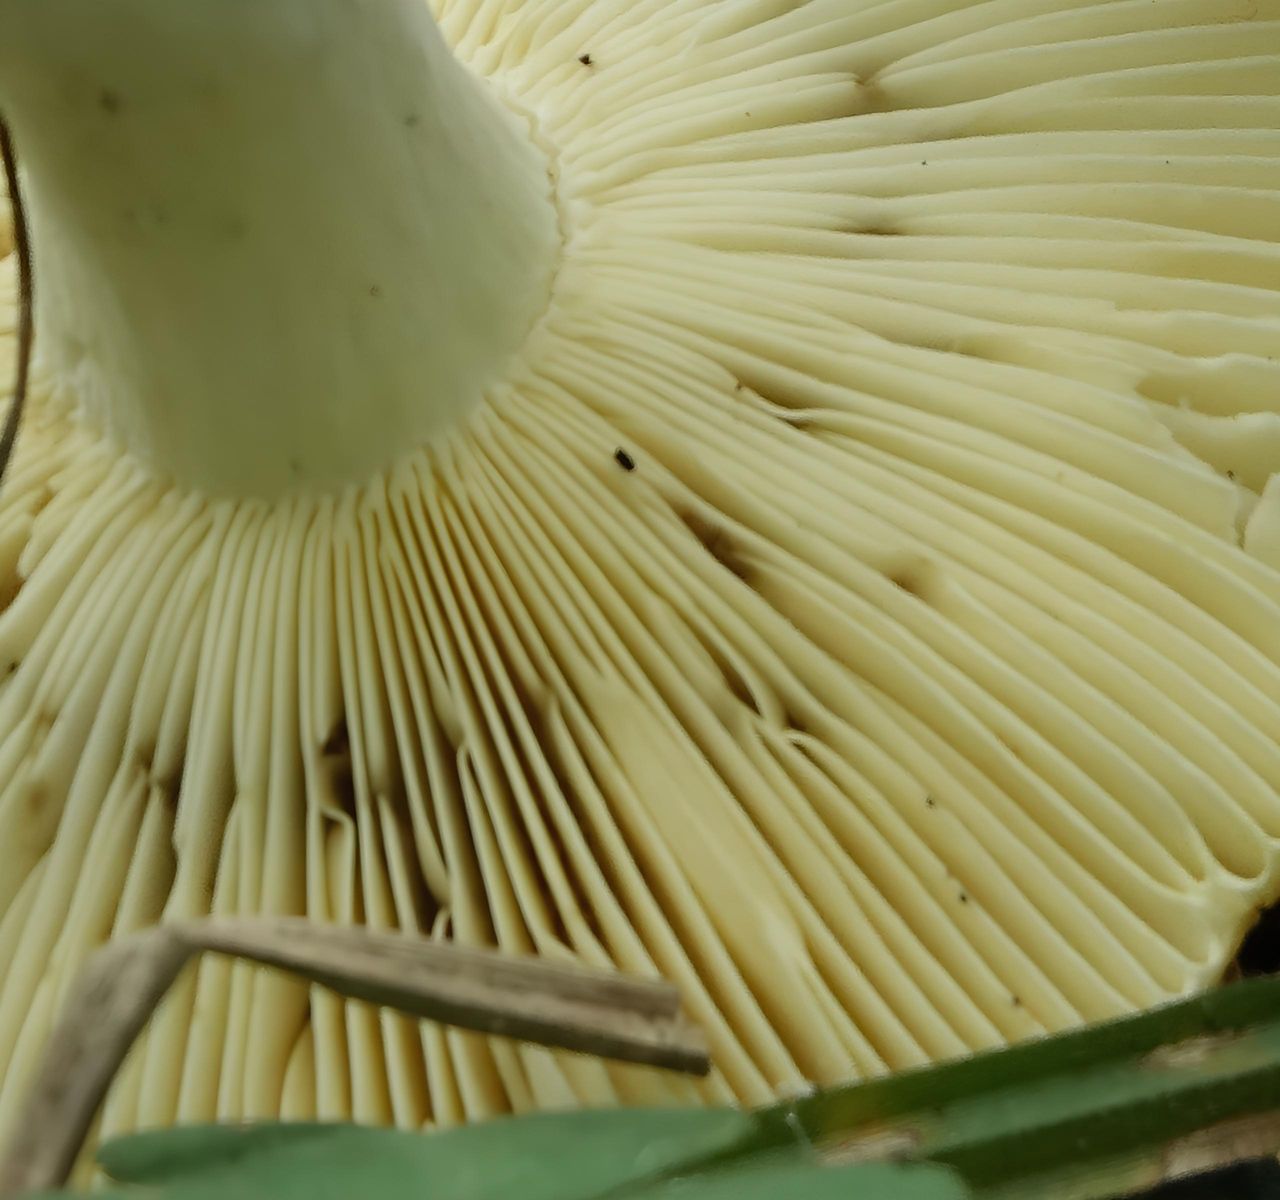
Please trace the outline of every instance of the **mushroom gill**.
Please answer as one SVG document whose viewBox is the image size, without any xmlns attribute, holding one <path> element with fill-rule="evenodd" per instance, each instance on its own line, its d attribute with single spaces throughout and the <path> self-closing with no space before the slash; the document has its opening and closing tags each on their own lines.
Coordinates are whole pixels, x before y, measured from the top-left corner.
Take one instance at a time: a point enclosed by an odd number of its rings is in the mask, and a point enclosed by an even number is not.
<svg viewBox="0 0 1280 1200">
<path fill-rule="evenodd" d="M 717 1069 L 705 1084 L 422 1025 L 227 961 L 204 961 L 168 999 L 109 1098 L 100 1134 L 177 1121 L 311 1116 L 422 1126 L 567 1105 L 765 1101 L 781 1093 L 907 1067 L 1149 1006 L 1216 980 L 1259 906 L 1276 899 L 1280 812 L 1280 2 L 1227 0 L 437 0 L 434 16 L 459 60 L 529 126 L 551 165 L 563 243 L 547 311 L 477 407 L 369 477 L 272 496 L 209 494 L 118 448 L 44 360 L 0 512 L 0 1124 L 12 1118 L 59 1003 L 95 945 L 157 921 L 212 912 L 301 914 L 669 977 L 708 1036 Z M 0 371 L 13 360 L 13 257 L 3 267 Z"/>
</svg>

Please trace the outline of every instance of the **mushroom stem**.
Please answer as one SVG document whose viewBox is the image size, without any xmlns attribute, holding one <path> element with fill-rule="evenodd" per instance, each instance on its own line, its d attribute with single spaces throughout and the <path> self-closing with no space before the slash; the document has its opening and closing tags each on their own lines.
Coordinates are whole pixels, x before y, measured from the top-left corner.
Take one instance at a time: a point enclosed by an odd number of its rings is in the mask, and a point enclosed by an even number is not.
<svg viewBox="0 0 1280 1200">
<path fill-rule="evenodd" d="M 0 0 L 0 108 L 13 128 L 32 210 L 41 372 L 92 424 L 155 472 L 211 494 L 259 496 L 363 482 L 404 450 L 457 423 L 499 377 L 546 305 L 561 244 L 548 164 L 528 124 L 454 59 L 420 0 Z"/>
</svg>

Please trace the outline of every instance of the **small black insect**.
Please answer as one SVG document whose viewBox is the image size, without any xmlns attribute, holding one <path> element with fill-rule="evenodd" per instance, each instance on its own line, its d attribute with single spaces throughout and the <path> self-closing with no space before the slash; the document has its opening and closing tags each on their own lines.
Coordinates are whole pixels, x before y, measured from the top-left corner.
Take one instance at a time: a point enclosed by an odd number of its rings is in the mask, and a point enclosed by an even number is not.
<svg viewBox="0 0 1280 1200">
<path fill-rule="evenodd" d="M 633 471 L 636 465 L 635 460 L 625 449 L 619 448 L 615 450 L 614 458 L 618 465 L 628 472 Z"/>
<path fill-rule="evenodd" d="M 593 62 L 592 57 L 590 53 L 585 53 L 578 56 L 578 61 L 585 66 L 591 66 Z"/>
</svg>

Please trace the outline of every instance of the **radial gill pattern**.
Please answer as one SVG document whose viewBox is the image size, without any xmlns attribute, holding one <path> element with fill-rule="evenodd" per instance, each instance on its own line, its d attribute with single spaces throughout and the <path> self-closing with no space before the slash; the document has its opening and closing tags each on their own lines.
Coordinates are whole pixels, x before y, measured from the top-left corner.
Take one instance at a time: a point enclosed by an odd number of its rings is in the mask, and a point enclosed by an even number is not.
<svg viewBox="0 0 1280 1200">
<path fill-rule="evenodd" d="M 561 1105 L 743 1101 L 914 1065 L 1146 1006 L 1216 979 L 1255 908 L 1275 896 L 1280 797 L 1280 4 L 1273 0 L 437 0 L 438 19 L 458 54 L 533 121 L 554 155 L 567 244 L 552 306 L 509 379 L 453 439 L 416 450 L 362 490 L 271 506 L 206 500 L 145 477 L 38 387 L 0 516 L 0 1122 L 13 1118 L 59 1004 L 94 946 L 167 917 L 270 912 L 365 924 L 671 978 L 712 1045 L 716 1070 L 703 1084 L 423 1025 L 243 966 L 210 960 L 183 978 L 112 1091 L 100 1133 L 170 1122 L 285 1114 L 422 1126 Z M 8 259 L 0 370 L 13 359 L 13 258 Z"/>
</svg>

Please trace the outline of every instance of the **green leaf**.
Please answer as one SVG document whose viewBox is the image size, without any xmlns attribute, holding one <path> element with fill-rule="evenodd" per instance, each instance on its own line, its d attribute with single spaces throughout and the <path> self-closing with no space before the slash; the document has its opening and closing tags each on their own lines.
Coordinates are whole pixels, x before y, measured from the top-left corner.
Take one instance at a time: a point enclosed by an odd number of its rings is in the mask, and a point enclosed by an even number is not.
<svg viewBox="0 0 1280 1200">
<path fill-rule="evenodd" d="M 64 1190 L 57 1191 L 25 1192 L 21 1194 L 20 1200 L 70 1200 L 74 1197 L 82 1194 Z M 92 1193 L 94 1200 L 139 1200 L 137 1193 L 97 1190 Z"/>
<path fill-rule="evenodd" d="M 314 1139 L 353 1128 L 346 1124 L 298 1123 L 271 1123 L 248 1125 L 217 1125 L 184 1127 L 140 1133 L 111 1141 L 98 1148 L 97 1160 L 112 1179 L 122 1183 L 158 1184 L 201 1171 L 224 1168 L 278 1146 Z"/>
<path fill-rule="evenodd" d="M 135 1136 L 105 1146 L 99 1158 L 116 1180 L 164 1186 L 159 1195 L 189 1200 L 235 1195 L 242 1200 L 347 1200 L 354 1195 L 379 1200 L 422 1200 L 428 1187 L 431 1200 L 592 1200 L 625 1185 L 645 1184 L 728 1153 L 745 1143 L 754 1131 L 750 1116 L 729 1110 L 639 1110 L 540 1115 L 500 1120 L 432 1135 L 345 1126 L 269 1126 L 256 1129 L 189 1129 Z"/>
<path fill-rule="evenodd" d="M 659 1184 L 636 1193 L 626 1192 L 627 1200 L 681 1200 L 970 1200 L 971 1194 L 956 1174 L 939 1167 L 904 1164 L 869 1164 L 839 1168 L 824 1168 L 813 1164 L 723 1172 Z"/>
<path fill-rule="evenodd" d="M 827 1168 L 799 1147 L 774 1152 L 754 1164 L 699 1173 L 699 1168 L 741 1147 L 747 1120 L 707 1120 L 739 1115 L 692 1110 L 535 1117 L 503 1121 L 433 1136 L 332 1125 L 280 1125 L 257 1127 L 213 1127 L 140 1135 L 108 1144 L 101 1157 L 116 1178 L 145 1186 L 147 1196 L 162 1200 L 196 1200 L 231 1195 L 243 1200 L 360 1197 L 370 1200 L 506 1200 L 515 1195 L 532 1200 L 829 1200 L 972 1200 L 959 1178 L 944 1168 L 915 1164 L 866 1164 Z M 137 1200 L 132 1193 L 99 1194 L 106 1200 Z"/>
</svg>

